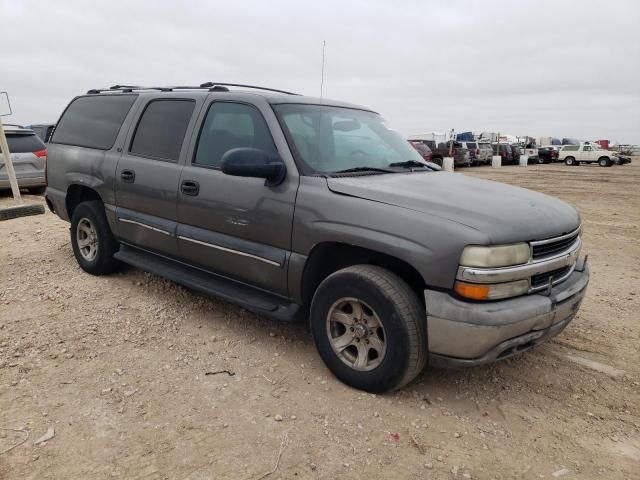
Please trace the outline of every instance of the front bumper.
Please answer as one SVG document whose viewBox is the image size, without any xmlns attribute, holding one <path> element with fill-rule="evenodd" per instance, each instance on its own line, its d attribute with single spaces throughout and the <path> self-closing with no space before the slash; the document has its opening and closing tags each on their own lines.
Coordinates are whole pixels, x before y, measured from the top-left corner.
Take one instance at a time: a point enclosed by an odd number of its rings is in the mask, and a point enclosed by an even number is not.
<svg viewBox="0 0 640 480">
<path fill-rule="evenodd" d="M 509 357 L 534 347 L 560 333 L 575 316 L 584 297 L 589 279 L 589 272 L 585 259 L 580 259 L 573 272 L 566 280 L 552 288 L 549 295 L 538 293 L 500 301 L 482 303 L 462 301 L 453 297 L 447 293 L 430 290 L 425 290 L 429 355 L 429 363 L 434 366 L 451 367 L 478 365 Z"/>
</svg>

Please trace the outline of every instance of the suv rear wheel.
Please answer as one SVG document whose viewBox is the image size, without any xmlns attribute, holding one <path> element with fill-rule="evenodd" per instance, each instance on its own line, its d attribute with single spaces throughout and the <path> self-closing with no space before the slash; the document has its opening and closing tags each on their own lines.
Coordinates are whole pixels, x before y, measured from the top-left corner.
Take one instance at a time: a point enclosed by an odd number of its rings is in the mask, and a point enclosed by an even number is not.
<svg viewBox="0 0 640 480">
<path fill-rule="evenodd" d="M 572 166 L 577 165 L 576 161 L 574 157 L 566 157 L 565 160 L 565 164 L 569 166 Z"/>
<path fill-rule="evenodd" d="M 118 244 L 111 231 L 106 218 L 103 205 L 100 201 L 94 200 L 80 203 L 73 211 L 71 226 L 71 243 L 76 260 L 82 269 L 89 273 L 96 275 L 101 275 L 113 272 L 118 268 L 119 262 L 112 256 L 118 249 Z"/>
<path fill-rule="evenodd" d="M 607 157 L 602 157 L 600 158 L 599 158 L 598 162 L 601 167 L 606 167 L 611 166 L 611 162 L 609 158 Z"/>
<path fill-rule="evenodd" d="M 314 340 L 320 354 L 327 367 L 343 382 L 356 388 L 371 392 L 381 392 L 402 387 L 415 378 L 424 367 L 427 357 L 426 322 L 424 309 L 413 291 L 406 282 L 388 270 L 373 265 L 357 265 L 340 270 L 327 277 L 319 286 L 314 296 L 311 307 L 311 328 Z"/>
</svg>

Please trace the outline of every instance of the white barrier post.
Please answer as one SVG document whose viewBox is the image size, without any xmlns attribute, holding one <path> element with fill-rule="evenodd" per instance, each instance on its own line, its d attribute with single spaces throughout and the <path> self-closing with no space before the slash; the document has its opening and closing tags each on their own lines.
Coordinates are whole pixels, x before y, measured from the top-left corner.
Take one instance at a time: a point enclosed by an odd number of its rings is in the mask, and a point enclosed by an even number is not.
<svg viewBox="0 0 640 480">
<path fill-rule="evenodd" d="M 492 155 L 492 168 L 501 168 L 502 164 L 502 157 L 498 155 L 494 155 L 493 157 Z"/>
<path fill-rule="evenodd" d="M 446 171 L 453 172 L 454 170 L 454 159 L 451 157 L 444 157 L 443 162 L 443 169 Z"/>
<path fill-rule="evenodd" d="M 521 166 L 525 166 L 525 168 L 528 164 L 529 155 L 521 155 L 519 161 L 519 165 Z"/>
</svg>

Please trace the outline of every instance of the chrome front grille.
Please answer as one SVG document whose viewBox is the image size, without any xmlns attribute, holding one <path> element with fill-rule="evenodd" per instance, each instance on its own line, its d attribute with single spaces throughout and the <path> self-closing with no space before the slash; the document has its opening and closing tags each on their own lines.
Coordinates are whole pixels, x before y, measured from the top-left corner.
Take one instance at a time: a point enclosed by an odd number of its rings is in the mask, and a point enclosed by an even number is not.
<svg viewBox="0 0 640 480">
<path fill-rule="evenodd" d="M 553 277 L 553 284 L 555 284 L 562 280 L 573 270 L 573 266 L 567 266 L 562 268 L 561 268 L 540 274 L 532 276 L 531 279 L 531 288 L 535 289 L 548 286 L 550 278 Z"/>
<path fill-rule="evenodd" d="M 579 228 L 569 234 L 554 238 L 540 241 L 531 242 L 532 250 L 532 257 L 534 261 L 559 254 L 567 250 L 576 242 L 580 234 L 580 228 Z"/>
</svg>

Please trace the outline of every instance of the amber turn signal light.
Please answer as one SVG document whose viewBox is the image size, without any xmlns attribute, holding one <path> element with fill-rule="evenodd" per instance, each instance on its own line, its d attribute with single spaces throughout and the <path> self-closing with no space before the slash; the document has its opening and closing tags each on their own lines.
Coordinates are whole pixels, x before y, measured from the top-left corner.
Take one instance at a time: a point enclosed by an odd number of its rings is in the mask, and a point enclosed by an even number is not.
<svg viewBox="0 0 640 480">
<path fill-rule="evenodd" d="M 486 285 L 475 284 L 458 281 L 456 281 L 454 287 L 455 292 L 459 295 L 468 298 L 478 300 L 487 300 L 489 297 L 490 287 Z"/>
</svg>

